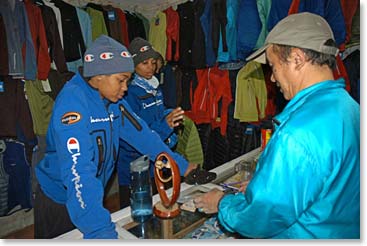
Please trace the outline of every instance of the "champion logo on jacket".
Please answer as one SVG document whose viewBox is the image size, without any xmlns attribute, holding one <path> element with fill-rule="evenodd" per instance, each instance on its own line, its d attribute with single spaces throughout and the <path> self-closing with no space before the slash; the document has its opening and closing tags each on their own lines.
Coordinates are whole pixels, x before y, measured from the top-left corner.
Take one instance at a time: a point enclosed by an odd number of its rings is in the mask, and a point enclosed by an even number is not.
<svg viewBox="0 0 367 246">
<path fill-rule="evenodd" d="M 81 155 L 79 142 L 76 137 L 72 137 L 67 140 L 67 148 L 69 152 L 71 155 L 73 164 L 72 165 L 71 169 L 73 176 L 74 176 L 72 180 L 74 183 L 74 187 L 76 192 L 75 194 L 78 199 L 81 208 L 85 209 L 86 205 L 82 197 L 82 192 L 80 188 L 84 187 L 83 186 L 80 182 L 80 176 L 76 169 L 76 165 L 78 164 L 78 157 Z"/>
</svg>

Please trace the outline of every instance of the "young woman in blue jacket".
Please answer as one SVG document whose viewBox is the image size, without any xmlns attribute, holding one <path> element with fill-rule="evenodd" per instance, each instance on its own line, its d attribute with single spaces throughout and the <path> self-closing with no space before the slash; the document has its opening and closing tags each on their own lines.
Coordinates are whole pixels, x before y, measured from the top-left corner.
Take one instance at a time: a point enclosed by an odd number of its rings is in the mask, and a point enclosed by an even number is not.
<svg viewBox="0 0 367 246">
<path fill-rule="evenodd" d="M 179 167 L 181 175 L 188 171 L 189 163 L 181 156 L 172 152 L 156 132 L 151 130 L 143 120 L 137 116 L 128 104 L 123 98 L 127 90 L 127 85 L 134 70 L 134 64 L 131 55 L 125 46 L 105 35 L 100 35 L 86 51 L 84 55 L 83 69 L 67 82 L 56 99 L 47 134 L 47 150 L 44 158 L 36 167 L 36 176 L 39 183 L 39 188 L 36 193 L 34 208 L 34 218 L 35 238 L 52 238 L 76 228 L 82 232 L 84 238 L 118 238 L 117 233 L 109 211 L 103 206 L 104 190 L 108 181 L 113 173 L 118 154 L 120 138 L 124 140 L 140 152 L 149 155 L 152 161 L 162 152 L 166 152 L 174 158 Z"/>
</svg>

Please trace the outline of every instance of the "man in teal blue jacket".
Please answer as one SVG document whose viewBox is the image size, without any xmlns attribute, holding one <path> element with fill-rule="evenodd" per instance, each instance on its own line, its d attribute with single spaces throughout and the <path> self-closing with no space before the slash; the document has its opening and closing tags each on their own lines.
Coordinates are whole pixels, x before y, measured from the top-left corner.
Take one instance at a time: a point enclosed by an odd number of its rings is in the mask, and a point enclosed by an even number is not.
<svg viewBox="0 0 367 246">
<path fill-rule="evenodd" d="M 314 14 L 302 13 L 289 16 L 279 22 L 267 36 L 264 46 L 250 56 L 248 60 L 254 59 L 262 63 L 268 63 L 272 69 L 271 80 L 279 85 L 284 96 L 289 102 L 283 111 L 274 118 L 274 132 L 259 159 L 253 178 L 242 193 L 224 195 L 222 191 L 213 190 L 195 199 L 196 206 L 206 213 L 218 213 L 219 222 L 228 230 L 252 238 L 293 238 L 300 239 L 323 238 L 356 239 L 360 238 L 360 109 L 358 104 L 353 100 L 345 89 L 344 79 L 334 80 L 332 70 L 335 65 L 335 57 L 338 53 L 331 28 L 323 18 Z"/>
<path fill-rule="evenodd" d="M 152 161 L 162 152 L 166 152 L 173 157 L 179 166 L 181 175 L 185 173 L 189 164 L 182 156 L 172 152 L 155 131 L 151 130 L 145 122 L 135 114 L 123 97 L 127 89 L 127 83 L 130 79 L 134 68 L 133 60 L 126 47 L 109 37 L 101 34 L 87 50 L 84 55 L 83 71 L 77 74 L 65 85 L 56 99 L 47 134 L 47 151 L 44 158 L 36 167 L 36 174 L 40 187 L 36 193 L 34 209 L 34 216 L 35 238 L 52 238 L 76 228 L 82 232 L 84 238 L 117 238 L 117 233 L 109 211 L 103 206 L 104 190 L 113 172 L 117 158 L 120 138 L 126 141 L 141 153 L 148 154 Z"/>
</svg>

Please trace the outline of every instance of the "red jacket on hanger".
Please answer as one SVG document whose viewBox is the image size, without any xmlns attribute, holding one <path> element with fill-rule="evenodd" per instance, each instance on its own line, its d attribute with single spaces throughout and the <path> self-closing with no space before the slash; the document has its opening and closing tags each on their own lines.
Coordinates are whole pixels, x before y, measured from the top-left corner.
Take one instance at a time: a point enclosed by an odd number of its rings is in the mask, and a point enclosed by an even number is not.
<svg viewBox="0 0 367 246">
<path fill-rule="evenodd" d="M 166 21 L 167 25 L 166 29 L 167 41 L 166 60 L 169 61 L 178 61 L 179 59 L 179 25 L 180 27 L 179 17 L 178 13 L 171 7 L 170 7 L 163 11 L 166 15 Z M 175 47 L 173 47 L 173 44 L 175 44 Z M 174 52 L 173 48 L 175 48 Z"/>
<path fill-rule="evenodd" d="M 42 14 L 40 8 L 35 5 L 31 0 L 24 0 L 24 2 L 28 18 L 29 25 L 35 52 L 37 63 L 37 78 L 41 80 L 45 80 L 48 78 L 48 74 L 51 66 L 51 60 L 49 56 L 47 40 L 43 21 Z"/>
</svg>

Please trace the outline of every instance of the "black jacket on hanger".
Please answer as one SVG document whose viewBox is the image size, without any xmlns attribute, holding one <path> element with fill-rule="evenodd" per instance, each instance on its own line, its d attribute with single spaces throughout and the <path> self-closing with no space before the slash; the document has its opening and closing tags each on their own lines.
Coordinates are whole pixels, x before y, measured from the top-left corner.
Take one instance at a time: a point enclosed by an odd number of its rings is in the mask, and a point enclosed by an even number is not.
<svg viewBox="0 0 367 246">
<path fill-rule="evenodd" d="M 66 62 L 70 62 L 75 61 L 81 58 L 86 50 L 84 41 L 79 21 L 75 7 L 71 5 L 60 0 L 52 0 L 55 4 L 55 6 L 59 9 L 61 13 L 63 32 L 64 55 L 65 55 Z"/>
</svg>

